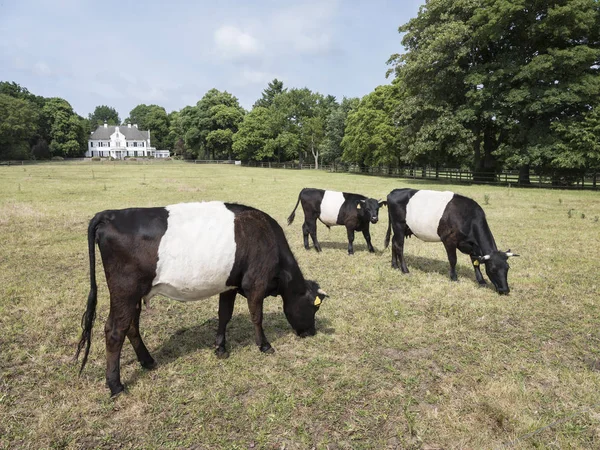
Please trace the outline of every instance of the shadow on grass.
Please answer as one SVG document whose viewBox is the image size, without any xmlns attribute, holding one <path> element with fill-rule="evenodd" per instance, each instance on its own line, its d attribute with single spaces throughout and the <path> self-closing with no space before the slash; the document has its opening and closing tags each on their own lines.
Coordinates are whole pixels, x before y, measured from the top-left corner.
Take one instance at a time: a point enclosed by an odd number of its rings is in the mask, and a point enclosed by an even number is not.
<svg viewBox="0 0 600 450">
<path fill-rule="evenodd" d="M 450 266 L 447 260 L 434 259 L 420 256 L 411 256 L 405 254 L 406 263 L 409 270 L 410 271 L 414 269 L 429 273 L 433 272 L 441 274 L 449 279 L 449 272 Z M 472 281 L 473 283 L 478 284 L 475 278 L 474 270 L 467 266 L 457 264 L 456 271 L 459 279 L 464 278 Z M 484 268 L 482 268 L 482 274 L 488 283 L 485 285 L 481 285 L 482 288 L 486 288 L 495 291 L 493 284 L 486 277 Z M 402 275 L 401 271 L 398 270 L 399 274 Z M 463 255 L 467 258 L 469 256 Z"/>
<path fill-rule="evenodd" d="M 211 318 L 200 324 L 189 327 L 183 327 L 176 331 L 163 343 L 155 350 L 150 352 L 160 368 L 186 355 L 205 348 L 214 349 L 219 319 Z M 254 340 L 254 329 L 249 314 L 235 314 L 228 324 L 226 334 L 228 352 L 233 354 L 241 347 L 255 346 L 258 358 L 259 352 Z M 268 341 L 272 343 L 282 336 L 291 333 L 296 335 L 282 312 L 269 312 L 263 314 L 263 328 Z M 336 330 L 329 326 L 330 322 L 327 318 L 320 318 L 317 312 L 316 321 L 317 334 L 333 334 Z M 144 376 L 148 371 L 143 369 L 135 359 L 126 362 L 136 364 L 139 369 L 135 371 L 129 380 L 124 380 L 127 386 L 133 386 L 139 378 Z M 297 339 L 310 339 L 310 337 L 304 338 Z M 215 354 L 210 356 L 216 358 Z M 276 344 L 273 345 L 276 351 Z"/>
</svg>

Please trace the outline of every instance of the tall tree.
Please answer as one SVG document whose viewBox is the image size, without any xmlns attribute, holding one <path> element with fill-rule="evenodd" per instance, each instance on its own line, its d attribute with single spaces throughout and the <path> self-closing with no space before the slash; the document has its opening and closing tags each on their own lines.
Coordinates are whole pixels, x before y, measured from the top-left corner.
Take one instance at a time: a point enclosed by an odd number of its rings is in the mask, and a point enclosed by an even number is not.
<svg viewBox="0 0 600 450">
<path fill-rule="evenodd" d="M 81 156 L 85 151 L 87 140 L 83 123 L 84 119 L 75 114 L 70 104 L 65 100 L 61 98 L 48 98 L 42 111 L 50 129 L 50 135 L 51 141 L 49 146 L 52 156 L 63 156 L 72 157 Z"/>
<path fill-rule="evenodd" d="M 39 130 L 39 110 L 36 105 L 29 101 L 4 94 L 0 94 L 0 159 L 29 159 L 31 155 L 30 150 L 30 146 Z"/>
<path fill-rule="evenodd" d="M 410 105 L 410 111 L 404 107 L 400 124 L 424 153 L 466 156 L 465 147 L 472 146 L 469 158 L 475 170 L 497 171 L 501 163 L 522 168 L 522 181 L 527 183 L 530 165 L 542 171 L 551 166 L 558 138 L 552 123 L 583 114 L 598 97 L 600 82 L 599 76 L 598 3 L 593 0 L 490 0 L 483 9 L 477 0 L 429 0 L 418 16 L 399 29 L 405 34 L 402 42 L 407 51 L 404 55 L 392 55 L 390 63 L 395 64 L 395 72 L 407 95 L 404 104 Z"/>
<path fill-rule="evenodd" d="M 358 164 L 362 167 L 382 164 L 389 165 L 394 165 L 399 163 L 401 156 L 400 152 L 399 131 L 394 119 L 399 103 L 395 85 L 383 85 L 378 87 L 371 93 L 362 98 L 357 107 L 348 114 L 344 136 L 341 143 L 344 152 L 342 158 L 346 161 Z"/>
<path fill-rule="evenodd" d="M 112 107 L 105 105 L 98 105 L 94 110 L 94 112 L 88 115 L 88 119 L 90 123 L 90 127 L 94 130 L 99 126 L 103 125 L 105 122 L 109 125 L 120 125 L 120 119 L 117 111 Z"/>
<path fill-rule="evenodd" d="M 151 133 L 151 144 L 158 149 L 172 149 L 173 142 L 170 141 L 169 136 L 170 131 L 169 126 L 169 118 L 164 107 L 152 104 L 151 105 L 141 104 L 131 110 L 128 118 L 125 119 L 124 123 L 129 124 L 137 124 L 139 129 L 144 130 L 149 130 Z"/>
<path fill-rule="evenodd" d="M 284 83 L 276 78 L 269 82 L 267 88 L 264 89 L 262 93 L 262 97 L 254 103 L 253 108 L 259 107 L 264 107 L 269 108 L 273 103 L 273 99 L 278 95 L 283 93 L 287 91 L 284 87 Z"/>
<path fill-rule="evenodd" d="M 345 130 L 348 114 L 357 108 L 360 100 L 357 98 L 350 98 L 344 97 L 339 105 L 331 111 L 326 120 L 325 143 L 323 154 L 323 161 L 327 163 L 335 163 L 341 158 L 343 151 L 341 144 L 345 134 Z"/>
</svg>

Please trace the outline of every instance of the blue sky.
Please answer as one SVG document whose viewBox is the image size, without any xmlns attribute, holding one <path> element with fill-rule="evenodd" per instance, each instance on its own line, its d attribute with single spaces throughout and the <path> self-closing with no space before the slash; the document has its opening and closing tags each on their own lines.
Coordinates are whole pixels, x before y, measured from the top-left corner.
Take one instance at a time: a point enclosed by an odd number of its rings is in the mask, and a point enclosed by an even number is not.
<svg viewBox="0 0 600 450">
<path fill-rule="evenodd" d="M 169 112 L 194 104 L 211 88 L 228 91 L 238 98 L 242 106 L 249 109 L 273 77 L 282 80 L 285 87 L 308 88 L 326 95 L 360 97 L 372 91 L 377 85 L 385 84 L 386 61 L 391 54 L 401 52 L 399 26 L 415 16 L 424 0 L 400 0 L 343 1 L 339 0 L 251 1 L 152 1 L 22 0 L 0 0 L 0 81 L 15 81 L 37 95 L 62 97 L 71 103 L 77 113 L 86 117 L 98 105 L 105 104 L 116 108 L 122 120 L 140 103 L 162 105 Z"/>
</svg>

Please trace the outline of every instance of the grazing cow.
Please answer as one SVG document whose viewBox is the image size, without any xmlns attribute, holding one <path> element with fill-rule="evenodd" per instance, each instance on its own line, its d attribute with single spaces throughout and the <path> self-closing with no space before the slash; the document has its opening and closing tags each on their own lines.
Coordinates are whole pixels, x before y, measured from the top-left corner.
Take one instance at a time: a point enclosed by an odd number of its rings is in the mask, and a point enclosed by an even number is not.
<svg viewBox="0 0 600 450">
<path fill-rule="evenodd" d="M 405 188 L 393 190 L 387 197 L 389 224 L 385 240 L 385 247 L 389 246 L 391 227 L 394 232 L 392 248 L 392 267 L 398 270 L 398 262 L 403 273 L 409 272 L 404 259 L 404 240 L 413 234 L 421 240 L 429 242 L 443 242 L 450 262 L 450 279 L 457 281 L 457 276 L 455 268 L 457 260 L 457 249 L 471 257 L 477 281 L 482 285 L 486 284 L 480 269 L 480 263 L 485 264 L 486 272 L 499 294 L 508 294 L 510 290 L 507 281 L 509 266 L 507 261 L 510 256 L 520 256 L 509 252 L 499 251 L 487 222 L 483 209 L 472 199 L 447 191 L 418 190 Z"/>
<path fill-rule="evenodd" d="M 370 253 L 375 251 L 371 243 L 369 228 L 370 223 L 377 224 L 379 208 L 387 203 L 383 202 L 357 194 L 310 188 L 303 188 L 299 194 L 297 204 L 288 219 L 288 226 L 292 223 L 295 217 L 295 211 L 301 201 L 304 212 L 305 220 L 302 227 L 305 249 L 309 249 L 308 235 L 311 236 L 315 249 L 320 253 L 321 247 L 317 239 L 316 220 L 318 219 L 328 227 L 339 225 L 343 225 L 347 228 L 348 242 L 348 252 L 351 256 L 354 252 L 353 245 L 355 231 L 362 231 Z"/>
<path fill-rule="evenodd" d="M 110 310 L 105 327 L 107 357 L 106 380 L 112 396 L 119 394 L 124 388 L 120 380 L 120 355 L 125 336 L 129 339 L 142 366 L 146 368 L 155 368 L 155 362 L 142 341 L 139 329 L 141 302 L 159 294 L 181 301 L 201 300 L 220 293 L 218 314 L 219 320 L 215 352 L 218 357 L 227 357 L 225 331 L 231 317 L 237 292 L 247 298 L 255 333 L 255 340 L 261 352 L 270 353 L 274 351 L 265 336 L 262 325 L 263 315 L 263 301 L 266 296 L 282 295 L 284 314 L 292 327 L 300 337 L 315 335 L 315 314 L 326 295 L 314 281 L 305 280 L 286 240 L 283 230 L 275 220 L 263 212 L 247 206 L 216 202 L 210 202 L 177 204 L 163 207 L 100 211 L 90 222 L 88 232 L 91 286 L 86 311 L 82 318 L 83 333 L 75 356 L 86 346 L 80 373 L 86 364 L 91 342 L 91 334 L 97 302 L 97 288 L 95 276 L 95 242 L 99 247 L 110 295 Z"/>
</svg>

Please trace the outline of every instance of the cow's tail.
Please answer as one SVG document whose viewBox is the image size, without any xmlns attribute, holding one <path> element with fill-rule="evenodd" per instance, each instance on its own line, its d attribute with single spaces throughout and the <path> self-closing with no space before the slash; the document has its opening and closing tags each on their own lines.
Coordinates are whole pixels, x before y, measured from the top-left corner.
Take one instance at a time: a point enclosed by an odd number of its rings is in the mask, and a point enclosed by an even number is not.
<svg viewBox="0 0 600 450">
<path fill-rule="evenodd" d="M 287 220 L 287 224 L 290 225 L 291 225 L 295 218 L 295 212 L 300 202 L 300 198 L 302 193 L 302 191 L 301 191 L 298 196 L 298 199 L 296 204 L 291 214 L 290 215 Z"/>
<path fill-rule="evenodd" d="M 387 248 L 389 244 L 391 235 L 391 230 L 392 220 L 391 213 L 389 207 L 388 208 L 388 227 L 384 243 L 384 248 Z"/>
<path fill-rule="evenodd" d="M 97 299 L 97 289 L 95 269 L 95 256 L 96 230 L 101 221 L 99 213 L 90 222 L 88 229 L 88 243 L 90 270 L 90 289 L 87 303 L 87 307 L 82 317 L 81 325 L 82 329 L 82 333 L 74 359 L 76 362 L 80 353 L 85 345 L 85 350 L 79 374 L 81 375 L 87 361 L 91 344 L 91 339 L 92 329 L 96 313 Z"/>
</svg>

